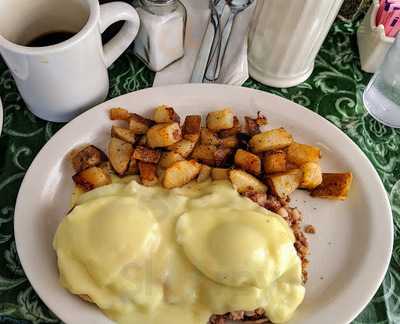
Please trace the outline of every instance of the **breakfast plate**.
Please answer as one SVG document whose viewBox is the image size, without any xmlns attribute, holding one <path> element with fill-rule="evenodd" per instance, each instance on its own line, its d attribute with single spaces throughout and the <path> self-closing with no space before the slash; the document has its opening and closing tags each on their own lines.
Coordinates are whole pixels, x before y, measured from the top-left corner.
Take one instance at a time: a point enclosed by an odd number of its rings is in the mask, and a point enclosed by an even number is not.
<svg viewBox="0 0 400 324">
<path fill-rule="evenodd" d="M 113 107 L 124 107 L 139 114 L 148 115 L 153 108 L 161 104 L 171 105 L 181 117 L 190 114 L 203 114 L 221 107 L 231 107 L 239 116 L 255 115 L 259 110 L 268 117 L 269 125 L 273 127 L 283 126 L 301 142 L 317 144 L 321 149 L 323 157 L 321 165 L 326 172 L 344 170 L 353 172 L 353 185 L 346 201 L 331 201 L 314 198 L 304 191 L 297 192 L 292 196 L 291 205 L 299 207 L 305 217 L 305 224 L 313 224 L 318 233 L 309 237 L 311 248 L 309 279 L 306 285 L 306 297 L 290 323 L 302 324 L 333 323 L 338 324 L 350 322 L 358 315 L 371 299 L 382 281 L 390 260 L 393 242 L 393 229 L 390 205 L 385 190 L 377 173 L 363 153 L 349 138 L 333 125 L 318 115 L 292 102 L 270 94 L 250 89 L 219 85 L 180 85 L 147 89 L 115 98 L 86 112 L 62 128 L 45 146 L 32 163 L 23 181 L 18 195 L 14 221 L 17 250 L 25 272 L 36 292 L 55 314 L 66 323 L 113 323 L 95 307 L 68 293 L 59 283 L 56 256 L 51 244 L 57 227 L 70 208 L 73 170 L 66 156 L 72 148 L 89 143 L 105 150 L 111 125 L 108 110 Z"/>
</svg>

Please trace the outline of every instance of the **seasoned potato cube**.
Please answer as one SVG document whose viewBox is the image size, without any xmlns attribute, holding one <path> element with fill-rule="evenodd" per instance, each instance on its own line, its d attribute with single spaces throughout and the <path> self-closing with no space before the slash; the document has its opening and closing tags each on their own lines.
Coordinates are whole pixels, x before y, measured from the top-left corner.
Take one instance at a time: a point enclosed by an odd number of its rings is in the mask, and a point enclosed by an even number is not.
<svg viewBox="0 0 400 324">
<path fill-rule="evenodd" d="M 287 157 L 289 162 L 298 165 L 296 166 L 300 166 L 308 162 L 317 162 L 319 161 L 321 156 L 320 150 L 318 147 L 310 146 L 312 145 L 301 144 L 294 142 L 288 148 L 287 153 Z"/>
<path fill-rule="evenodd" d="M 129 120 L 130 116 L 130 114 L 126 109 L 122 108 L 111 108 L 110 111 L 110 119 L 113 120 Z"/>
<path fill-rule="evenodd" d="M 303 176 L 302 180 L 300 184 L 300 188 L 312 190 L 318 186 L 322 183 L 322 174 L 320 166 L 318 163 L 310 162 L 308 162 L 303 165 L 299 168 L 303 171 Z"/>
<path fill-rule="evenodd" d="M 229 173 L 229 177 L 233 185 L 239 193 L 254 192 L 264 193 L 267 192 L 267 186 L 264 184 L 259 180 L 252 175 L 242 170 L 231 170 Z"/>
<path fill-rule="evenodd" d="M 156 123 L 168 123 L 175 122 L 179 123 L 180 122 L 180 118 L 179 116 L 172 107 L 169 107 L 165 105 L 164 105 L 157 107 L 154 112 L 153 119 Z"/>
<path fill-rule="evenodd" d="M 235 165 L 244 170 L 255 175 L 260 175 L 261 171 L 261 161 L 260 157 L 254 154 L 244 150 L 240 149 L 239 148 L 236 152 L 234 159 Z"/>
<path fill-rule="evenodd" d="M 215 165 L 215 157 L 214 155 L 217 149 L 217 147 L 212 145 L 204 145 L 200 144 L 195 147 L 191 155 L 192 158 L 211 166 Z"/>
<path fill-rule="evenodd" d="M 147 144 L 147 136 L 144 134 L 143 136 L 142 134 L 136 144 L 139 146 L 146 146 Z"/>
<path fill-rule="evenodd" d="M 278 196 L 280 198 L 286 198 L 298 188 L 302 179 L 302 171 L 299 169 L 294 169 L 287 172 L 271 175 L 267 179 L 269 186 L 274 195 Z"/>
<path fill-rule="evenodd" d="M 185 158 L 189 156 L 192 152 L 196 144 L 196 143 L 190 141 L 185 139 L 182 139 L 182 140 L 166 148 L 179 154 Z"/>
<path fill-rule="evenodd" d="M 110 162 L 108 161 L 104 161 L 106 162 L 103 162 L 96 167 L 98 167 L 102 169 L 108 174 L 113 174 L 114 172 L 114 171 L 112 167 Z"/>
<path fill-rule="evenodd" d="M 245 116 L 245 132 L 251 136 L 261 133 L 260 126 L 261 125 L 257 124 L 256 120 L 250 117 Z"/>
<path fill-rule="evenodd" d="M 138 162 L 137 160 L 131 157 L 127 170 L 125 173 L 125 175 L 135 175 L 139 173 Z"/>
<path fill-rule="evenodd" d="M 268 174 L 271 173 L 283 172 L 287 170 L 287 156 L 285 151 L 281 150 L 275 150 L 277 151 L 273 151 L 266 153 L 263 163 L 264 172 Z"/>
<path fill-rule="evenodd" d="M 174 152 L 170 151 L 172 152 L 163 152 L 160 159 L 159 164 L 162 168 L 167 168 L 173 165 L 175 162 L 184 160 L 184 158 L 178 153 Z"/>
<path fill-rule="evenodd" d="M 293 141 L 292 135 L 283 128 L 280 128 L 271 130 L 255 135 L 250 139 L 249 143 L 251 147 L 254 152 L 262 152 L 272 150 L 281 149 L 286 147 L 290 145 Z"/>
<path fill-rule="evenodd" d="M 229 164 L 233 164 L 233 150 L 234 149 L 221 147 L 217 149 L 214 154 L 215 165 L 218 166 L 223 166 L 227 164 L 227 163 L 231 161 L 232 163 Z"/>
<path fill-rule="evenodd" d="M 245 127 L 246 132 L 251 136 L 253 136 L 261 132 L 259 127 L 267 125 L 268 122 L 266 117 L 259 111 L 256 118 L 254 119 L 250 117 L 246 116 L 245 119 L 246 124 Z"/>
<path fill-rule="evenodd" d="M 330 199 L 334 199 L 343 200 L 347 199 L 348 193 L 350 189 L 352 181 L 352 173 L 322 173 L 322 183 L 311 192 L 311 196 Z"/>
<path fill-rule="evenodd" d="M 184 123 L 182 133 L 183 131 L 183 136 L 184 138 L 193 142 L 197 142 L 200 136 L 201 124 L 201 116 L 199 115 L 188 115 L 190 116 L 186 116 Z"/>
<path fill-rule="evenodd" d="M 211 173 L 212 169 L 211 167 L 203 164 L 202 163 L 201 168 L 199 174 L 197 178 L 197 182 L 203 182 L 210 178 Z"/>
<path fill-rule="evenodd" d="M 78 151 L 72 152 L 71 157 L 73 167 L 76 172 L 79 172 L 85 169 L 98 165 L 107 159 L 106 155 L 99 149 L 93 145 L 89 145 Z"/>
<path fill-rule="evenodd" d="M 231 110 L 229 109 L 225 109 L 223 110 L 209 113 L 207 116 L 207 128 L 213 131 L 218 131 L 233 128 L 234 124 L 234 116 Z"/>
<path fill-rule="evenodd" d="M 155 164 L 139 161 L 138 164 L 141 183 L 145 186 L 154 186 L 158 184 L 157 169 L 157 165 Z"/>
<path fill-rule="evenodd" d="M 222 138 L 230 137 L 235 135 L 239 133 L 241 131 L 241 127 L 239 119 L 235 116 L 234 115 L 234 120 L 233 127 L 229 129 L 223 130 L 219 132 L 219 136 Z"/>
<path fill-rule="evenodd" d="M 163 181 L 163 186 L 168 189 L 180 187 L 188 183 L 192 180 L 196 178 L 199 173 L 201 168 L 201 164 L 193 160 L 188 161 L 179 161 L 174 164 L 170 167 L 166 169 L 165 175 Z"/>
<path fill-rule="evenodd" d="M 218 145 L 221 143 L 221 139 L 219 138 L 217 133 L 213 132 L 206 128 L 202 128 L 201 131 L 201 144 L 206 145 Z"/>
<path fill-rule="evenodd" d="M 260 126 L 264 126 L 268 124 L 268 119 L 263 115 L 261 111 L 258 111 L 257 114 L 257 116 L 255 120 L 258 125 Z"/>
<path fill-rule="evenodd" d="M 163 168 L 159 165 L 157 167 L 157 171 L 156 173 L 160 183 L 162 183 L 165 175 L 165 169 Z"/>
<path fill-rule="evenodd" d="M 180 127 L 178 123 L 165 123 L 163 124 L 158 124 L 150 128 L 147 133 L 147 145 L 152 148 L 162 147 L 166 147 L 174 144 L 180 141 L 182 137 Z"/>
<path fill-rule="evenodd" d="M 147 130 L 153 125 L 154 125 L 154 121 L 145 118 L 135 113 L 132 113 L 129 119 L 129 129 L 130 129 L 136 134 L 146 134 Z"/>
<path fill-rule="evenodd" d="M 238 146 L 239 142 L 237 136 L 228 136 L 230 137 L 226 137 L 221 140 L 221 146 L 228 148 L 236 148 Z"/>
<path fill-rule="evenodd" d="M 211 175 L 212 179 L 215 180 L 229 180 L 229 171 L 232 169 L 218 168 L 212 168 Z"/>
<path fill-rule="evenodd" d="M 132 157 L 137 160 L 150 163 L 158 163 L 160 159 L 161 155 L 161 152 L 157 150 L 152 149 L 142 146 L 137 146 L 134 151 Z"/>
<path fill-rule="evenodd" d="M 109 174 L 103 169 L 98 167 L 91 167 L 84 170 L 74 175 L 73 178 L 74 182 L 80 187 L 86 191 L 88 191 L 101 186 L 107 185 L 111 183 L 111 178 Z"/>
<path fill-rule="evenodd" d="M 135 132 L 130 129 L 114 126 L 112 126 L 111 132 L 111 136 L 114 137 L 118 138 L 129 143 L 134 144 L 135 140 Z"/>
<path fill-rule="evenodd" d="M 108 146 L 109 158 L 111 165 L 118 175 L 122 176 L 127 169 L 131 156 L 133 152 L 133 148 L 131 144 L 121 140 L 117 138 L 111 137 L 110 141 Z"/>
</svg>

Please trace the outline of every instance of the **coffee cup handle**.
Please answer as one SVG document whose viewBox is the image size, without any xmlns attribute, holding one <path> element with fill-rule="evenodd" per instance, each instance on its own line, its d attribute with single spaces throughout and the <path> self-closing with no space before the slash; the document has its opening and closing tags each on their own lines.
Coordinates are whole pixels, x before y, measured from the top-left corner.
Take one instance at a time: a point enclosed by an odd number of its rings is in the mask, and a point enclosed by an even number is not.
<svg viewBox="0 0 400 324">
<path fill-rule="evenodd" d="M 107 68 L 125 51 L 135 38 L 139 30 L 140 24 L 140 19 L 135 9 L 129 4 L 122 2 L 112 2 L 100 6 L 100 32 L 102 33 L 111 25 L 119 21 L 125 21 L 125 22 L 120 31 L 109 41 L 103 46 L 104 58 L 105 64 Z"/>
</svg>

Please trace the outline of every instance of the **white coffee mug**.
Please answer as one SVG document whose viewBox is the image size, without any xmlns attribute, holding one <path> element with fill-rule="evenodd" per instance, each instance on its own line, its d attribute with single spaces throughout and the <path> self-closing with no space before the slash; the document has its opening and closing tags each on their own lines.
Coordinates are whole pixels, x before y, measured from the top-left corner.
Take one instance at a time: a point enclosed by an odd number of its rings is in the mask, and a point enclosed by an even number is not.
<svg viewBox="0 0 400 324">
<path fill-rule="evenodd" d="M 128 4 L 121 2 L 113 2 L 99 6 L 98 0 L 0 0 L 0 53 L 11 71 L 20 93 L 28 107 L 35 115 L 48 121 L 62 122 L 69 121 L 87 109 L 101 102 L 106 98 L 109 87 L 107 68 L 118 58 L 134 39 L 139 29 L 140 21 L 135 9 Z M 34 47 L 26 46 L 29 42 L 38 37 L 49 33 L 62 31 L 76 33 L 70 38 L 58 44 L 41 47 Z M 121 20 L 125 22 L 122 28 L 116 36 L 103 46 L 100 35 L 112 24 Z"/>
</svg>

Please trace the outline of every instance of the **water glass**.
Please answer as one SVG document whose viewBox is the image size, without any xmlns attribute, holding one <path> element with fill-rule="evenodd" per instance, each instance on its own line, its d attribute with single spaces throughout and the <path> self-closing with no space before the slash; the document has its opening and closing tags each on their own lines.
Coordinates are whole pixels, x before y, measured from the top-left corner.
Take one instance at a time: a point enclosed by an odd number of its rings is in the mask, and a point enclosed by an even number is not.
<svg viewBox="0 0 400 324">
<path fill-rule="evenodd" d="M 400 128 L 400 40 L 398 36 L 386 56 L 384 61 L 372 78 L 364 92 L 363 99 L 365 106 L 370 115 L 383 124 L 395 128 Z"/>
</svg>

